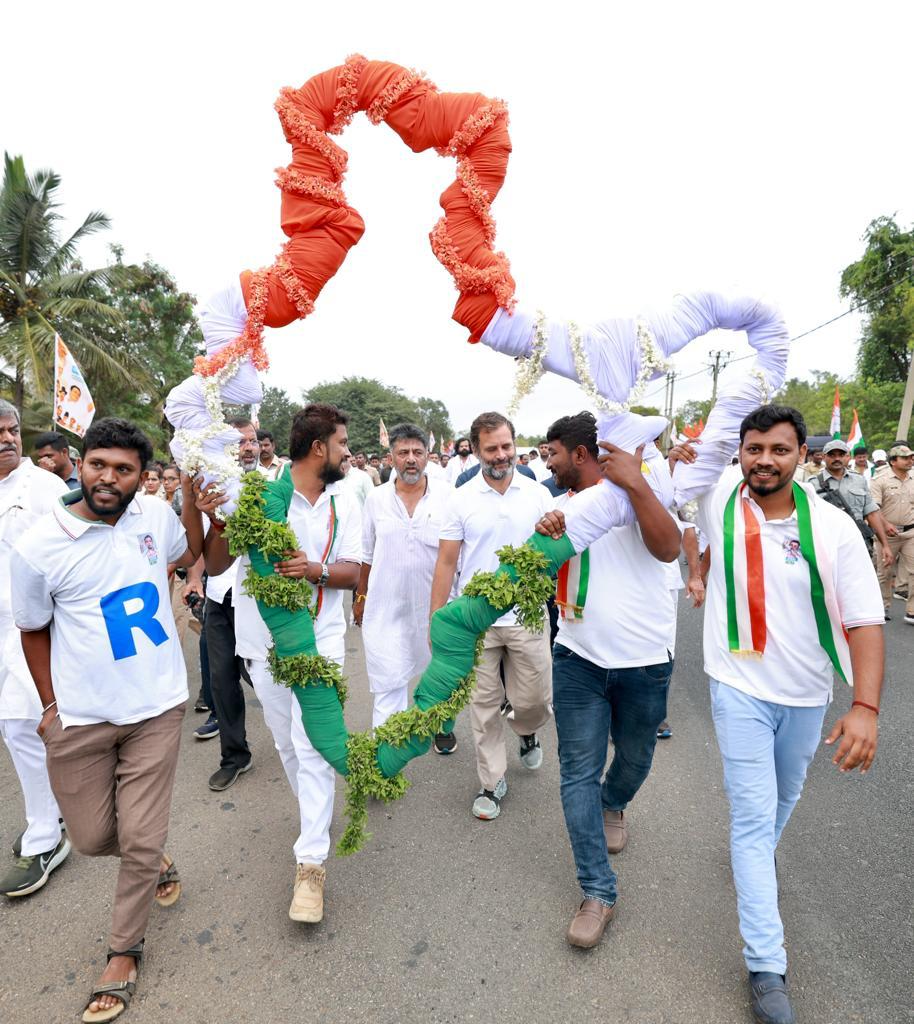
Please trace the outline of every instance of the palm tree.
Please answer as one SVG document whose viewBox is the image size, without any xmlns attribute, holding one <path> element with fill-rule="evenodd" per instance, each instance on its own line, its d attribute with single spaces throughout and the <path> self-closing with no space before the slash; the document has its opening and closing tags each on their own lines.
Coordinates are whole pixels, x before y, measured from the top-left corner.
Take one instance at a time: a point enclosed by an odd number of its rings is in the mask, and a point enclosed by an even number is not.
<svg viewBox="0 0 914 1024">
<path fill-rule="evenodd" d="M 60 217 L 55 195 L 61 180 L 52 170 L 42 170 L 29 177 L 22 158 L 4 155 L 4 181 L 0 190 L 0 374 L 11 384 L 13 399 L 21 413 L 24 407 L 27 387 L 34 398 L 51 395 L 54 356 L 53 335 L 59 331 L 86 374 L 100 385 L 114 377 L 139 382 L 134 372 L 120 360 L 115 352 L 89 338 L 83 324 L 121 324 L 122 314 L 97 297 L 116 271 L 112 268 L 85 270 L 76 258 L 79 241 L 111 225 L 105 213 L 91 212 L 71 236 L 61 242 L 57 228 Z"/>
</svg>

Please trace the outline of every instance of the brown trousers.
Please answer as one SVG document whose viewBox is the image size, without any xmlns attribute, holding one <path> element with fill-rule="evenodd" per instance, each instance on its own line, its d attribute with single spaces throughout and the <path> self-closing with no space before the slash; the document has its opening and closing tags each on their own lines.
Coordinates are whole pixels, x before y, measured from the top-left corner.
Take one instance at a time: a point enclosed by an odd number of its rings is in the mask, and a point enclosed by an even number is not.
<svg viewBox="0 0 914 1024">
<path fill-rule="evenodd" d="M 882 561 L 882 545 L 877 541 L 875 545 L 875 562 L 884 605 L 887 611 L 890 609 L 896 565 L 899 571 L 899 577 L 903 576 L 907 578 L 908 594 L 906 605 L 906 615 L 914 615 L 914 529 L 889 538 L 889 546 L 896 560 L 895 566 L 889 569 L 884 568 Z"/>
<path fill-rule="evenodd" d="M 120 726 L 109 723 L 64 727 L 55 718 L 44 733 L 50 782 L 74 847 L 86 856 L 117 856 L 120 861 L 108 947 L 115 952 L 127 950 L 144 937 L 154 898 L 166 839 L 185 703 L 156 717 L 136 724 Z"/>
<path fill-rule="evenodd" d="M 535 635 L 520 626 L 494 626 L 487 631 L 470 707 L 470 714 L 476 753 L 478 775 L 483 789 L 493 790 L 507 770 L 507 760 L 500 708 L 506 695 L 514 709 L 507 722 L 517 735 L 530 735 L 545 725 L 552 716 L 552 664 L 548 629 Z M 498 666 L 504 665 L 505 682 L 503 687 Z"/>
</svg>

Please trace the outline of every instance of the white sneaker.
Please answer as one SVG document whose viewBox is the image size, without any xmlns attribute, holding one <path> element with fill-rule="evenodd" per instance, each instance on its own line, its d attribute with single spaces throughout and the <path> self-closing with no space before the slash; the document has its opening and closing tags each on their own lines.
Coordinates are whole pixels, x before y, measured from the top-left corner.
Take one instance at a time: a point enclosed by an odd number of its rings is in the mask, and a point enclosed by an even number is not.
<svg viewBox="0 0 914 1024">
<path fill-rule="evenodd" d="M 295 921 L 307 923 L 316 923 L 321 921 L 323 916 L 323 895 L 326 873 L 324 867 L 314 864 L 307 863 L 297 865 L 293 896 L 289 911 L 289 918 Z"/>
<path fill-rule="evenodd" d="M 492 791 L 484 789 L 480 790 L 472 805 L 472 812 L 479 820 L 494 820 L 500 814 L 500 803 L 507 792 L 507 783 L 503 776 Z"/>
<path fill-rule="evenodd" d="M 543 762 L 543 753 L 540 743 L 535 734 L 521 737 L 519 755 L 522 762 L 527 769 L 532 770 L 536 770 L 540 768 Z"/>
</svg>

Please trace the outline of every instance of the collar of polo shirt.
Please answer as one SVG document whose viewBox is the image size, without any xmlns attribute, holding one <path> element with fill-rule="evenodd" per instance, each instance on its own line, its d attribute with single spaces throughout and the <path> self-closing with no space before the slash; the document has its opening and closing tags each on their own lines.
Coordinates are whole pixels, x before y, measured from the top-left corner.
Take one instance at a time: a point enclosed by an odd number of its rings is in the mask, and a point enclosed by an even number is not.
<svg viewBox="0 0 914 1024">
<path fill-rule="evenodd" d="M 82 489 L 76 489 L 62 496 L 52 511 L 56 520 L 66 534 L 74 540 L 82 536 L 89 528 L 98 526 L 112 528 L 102 521 L 89 521 L 68 508 L 82 499 Z M 142 514 L 142 508 L 136 495 L 125 510 L 129 514 L 135 515 Z"/>
</svg>

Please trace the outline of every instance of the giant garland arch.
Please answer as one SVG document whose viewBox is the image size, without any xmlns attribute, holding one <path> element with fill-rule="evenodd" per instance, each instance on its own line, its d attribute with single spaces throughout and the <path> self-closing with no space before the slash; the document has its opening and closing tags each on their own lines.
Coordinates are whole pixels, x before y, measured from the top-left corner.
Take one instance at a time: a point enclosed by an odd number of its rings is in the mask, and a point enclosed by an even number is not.
<svg viewBox="0 0 914 1024">
<path fill-rule="evenodd" d="M 244 273 L 200 311 L 208 355 L 198 360 L 194 375 L 171 392 L 165 412 L 176 430 L 171 449 L 182 468 L 226 490 L 227 538 L 233 555 L 249 554 L 251 564 L 242 586 L 255 598 L 273 641 L 270 663 L 274 681 L 291 687 L 301 707 L 304 727 L 313 746 L 346 778 L 347 824 L 337 850 L 345 854 L 359 849 L 365 838 L 367 798 L 396 799 L 408 788 L 402 770 L 411 759 L 428 751 L 434 733 L 449 730 L 471 694 L 474 670 L 485 631 L 514 604 L 524 625 L 538 629 L 557 569 L 609 529 L 635 518 L 625 494 L 606 481 L 574 497 L 565 507 L 567 533 L 558 541 L 534 534 L 522 547 L 502 549 L 498 571 L 475 576 L 460 598 L 435 613 L 431 625 L 432 658 L 415 691 L 413 706 L 371 733 L 348 733 L 344 720 L 345 686 L 338 667 L 316 651 L 307 583 L 276 575 L 273 565 L 298 544 L 286 520 L 294 488 L 288 474 L 269 484 L 256 471 L 241 479 L 237 461 L 237 433 L 224 422 L 222 405 L 256 403 L 262 397 L 257 372 L 267 367 L 262 331 L 308 316 L 320 292 L 364 232 L 364 223 L 341 189 L 348 156 L 332 139 L 362 110 L 374 124 L 385 122 L 416 152 L 432 148 L 456 159 L 457 177 L 439 199 L 445 213 L 429 234 L 433 252 L 453 277 L 459 296 L 453 316 L 477 340 L 518 359 L 517 402 L 545 371 L 576 379 L 599 409 L 599 435 L 630 451 L 659 435 L 666 421 L 628 412 L 644 384 L 664 371 L 667 358 L 692 340 L 717 327 L 746 330 L 758 356 L 750 371 L 721 395 L 702 438 L 706 448 L 732 445 L 734 425 L 783 381 L 788 346 L 785 327 L 777 311 L 750 296 L 727 297 L 712 292 L 678 296 L 669 307 L 637 318 L 615 318 L 585 328 L 514 309 L 514 284 L 506 256 L 496 250 L 491 205 L 503 183 L 511 149 L 505 104 L 477 93 L 442 93 L 425 77 L 401 66 L 357 56 L 310 79 L 299 90 L 283 89 L 275 105 L 293 160 L 275 179 L 282 192 L 281 224 L 287 240 L 271 267 Z M 651 473 L 652 485 L 665 506 L 688 497 L 688 472 L 674 494 L 668 475 Z"/>
</svg>

